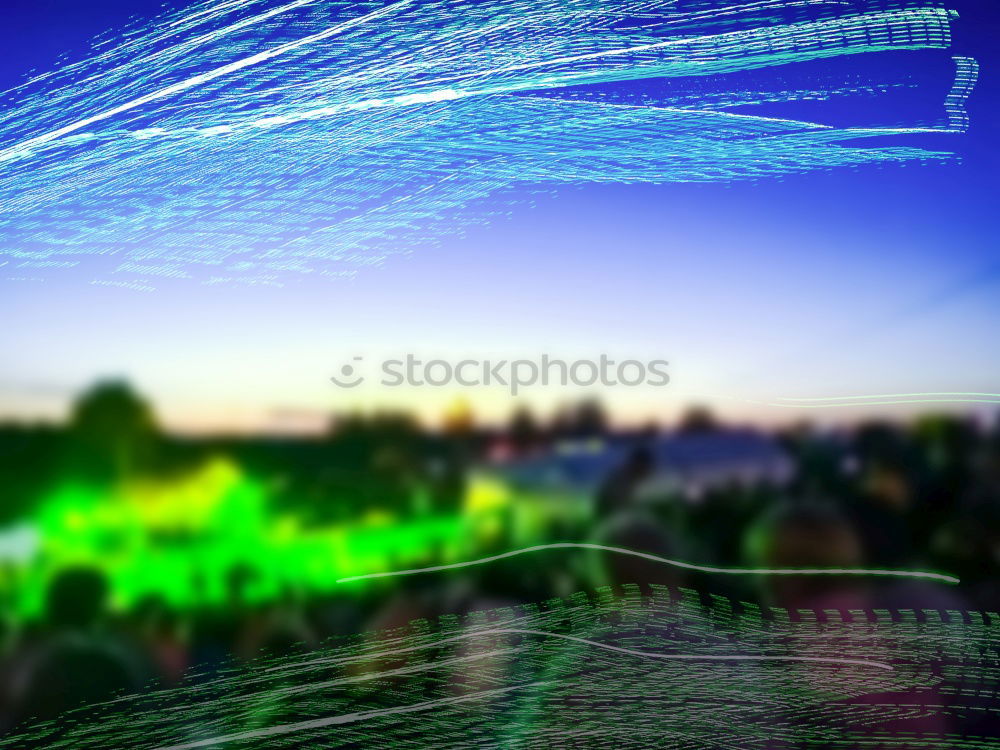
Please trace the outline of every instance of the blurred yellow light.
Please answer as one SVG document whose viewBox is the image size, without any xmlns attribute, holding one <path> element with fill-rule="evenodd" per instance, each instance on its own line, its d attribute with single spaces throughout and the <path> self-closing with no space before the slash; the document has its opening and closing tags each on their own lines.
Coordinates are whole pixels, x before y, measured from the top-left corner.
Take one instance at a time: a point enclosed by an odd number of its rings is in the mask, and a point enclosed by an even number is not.
<svg viewBox="0 0 1000 750">
<path fill-rule="evenodd" d="M 470 480 L 465 499 L 465 510 L 470 513 L 481 513 L 499 509 L 507 505 L 509 501 L 509 492 L 507 486 L 502 482 L 493 478 L 478 475 L 473 476 Z"/>
</svg>

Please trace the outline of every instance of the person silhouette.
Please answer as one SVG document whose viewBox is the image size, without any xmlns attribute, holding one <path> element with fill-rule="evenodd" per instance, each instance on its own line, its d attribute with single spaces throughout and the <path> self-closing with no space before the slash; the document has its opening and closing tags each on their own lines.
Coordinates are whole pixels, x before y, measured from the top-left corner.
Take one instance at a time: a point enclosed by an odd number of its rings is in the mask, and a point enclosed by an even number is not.
<svg viewBox="0 0 1000 750">
<path fill-rule="evenodd" d="M 35 651 L 27 657 L 16 689 L 14 719 L 17 724 L 54 719 L 74 708 L 102 701 L 120 693 L 141 688 L 137 670 L 124 653 L 103 632 L 103 621 L 108 593 L 108 583 L 101 571 L 88 567 L 71 567 L 59 572 L 50 583 L 46 599 L 46 619 L 50 632 Z"/>
</svg>

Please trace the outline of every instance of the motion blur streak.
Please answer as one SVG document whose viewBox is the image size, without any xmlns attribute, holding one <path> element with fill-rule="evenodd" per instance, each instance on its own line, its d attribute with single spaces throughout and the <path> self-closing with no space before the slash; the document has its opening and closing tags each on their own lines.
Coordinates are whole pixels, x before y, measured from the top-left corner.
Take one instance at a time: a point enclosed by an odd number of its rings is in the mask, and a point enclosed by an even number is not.
<svg viewBox="0 0 1000 750">
<path fill-rule="evenodd" d="M 294 654 L 258 664 L 258 669 L 233 669 L 201 683 L 139 695 L 78 711 L 62 734 L 52 726 L 35 726 L 0 743 L 0 747 L 102 748 L 115 747 L 180 750 L 234 744 L 272 748 L 385 746 L 419 748 L 592 746 L 596 747 L 657 747 L 664 736 L 690 747 L 862 746 L 873 731 L 883 747 L 913 747 L 913 736 L 932 738 L 935 747 L 989 747 L 988 742 L 960 735 L 946 719 L 979 709 L 979 690 L 992 691 L 997 681 L 988 654 L 998 624 L 978 618 L 951 617 L 929 609 L 918 623 L 915 612 L 830 612 L 824 623 L 718 598 L 706 607 L 694 591 L 655 587 L 648 595 L 630 586 L 621 597 L 605 593 L 438 619 L 330 642 L 317 659 Z M 934 734 L 884 733 L 885 722 L 904 722 L 915 715 L 914 705 L 945 728 Z M 966 681 L 944 701 L 936 700 L 954 671 Z M 674 652 L 679 645 L 714 661 L 676 661 Z M 996 701 L 980 706 L 987 717 L 996 717 Z M 775 657 L 721 663 L 762 653 Z M 873 657 L 867 664 L 851 658 L 862 652 Z"/>
<path fill-rule="evenodd" d="M 7 239 L 0 255 L 45 271 L 86 263 L 98 282 L 148 289 L 155 278 L 193 278 L 208 282 L 281 283 L 302 274 L 340 276 L 430 243 L 503 212 L 534 190 L 593 182 L 733 181 L 828 169 L 950 158 L 950 154 L 869 139 L 915 134 L 964 132 L 968 125 L 964 104 L 978 76 L 975 60 L 954 58 L 955 84 L 918 123 L 910 112 L 875 123 L 833 124 L 730 109 L 874 94 L 898 86 L 921 89 L 921 75 L 904 83 L 888 80 L 879 53 L 939 52 L 947 64 L 952 14 L 937 0 L 834 2 L 796 0 L 681 6 L 671 0 L 625 0 L 612 5 L 594 0 L 408 0 L 386 5 L 328 0 L 201 3 L 120 32 L 119 40 L 57 70 L 34 77 L 0 95 L 0 229 Z M 844 57 L 843 73 L 811 81 L 808 62 Z"/>
<path fill-rule="evenodd" d="M 846 575 L 879 576 L 929 579 L 954 584 L 960 583 L 959 579 L 948 575 L 930 572 L 889 570 L 832 568 L 814 569 L 725 568 L 699 565 L 665 558 L 633 550 L 590 543 L 560 542 L 529 547 L 475 560 L 415 569 L 373 573 L 342 578 L 336 582 L 341 583 L 374 578 L 408 575 L 459 568 L 482 564 L 526 553 L 552 549 L 569 548 L 598 550 L 633 556 L 680 568 L 715 574 L 748 575 Z"/>
</svg>

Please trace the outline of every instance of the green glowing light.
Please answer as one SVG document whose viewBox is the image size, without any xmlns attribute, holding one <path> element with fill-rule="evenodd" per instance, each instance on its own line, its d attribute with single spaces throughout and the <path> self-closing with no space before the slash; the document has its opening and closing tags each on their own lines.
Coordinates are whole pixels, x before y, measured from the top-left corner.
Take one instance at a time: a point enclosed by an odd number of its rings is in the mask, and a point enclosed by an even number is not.
<svg viewBox="0 0 1000 750">
<path fill-rule="evenodd" d="M 460 560 L 501 533 L 512 495 L 500 481 L 480 476 L 472 479 L 460 513 L 444 516 L 424 512 L 403 520 L 383 511 L 369 513 L 351 522 L 310 527 L 295 514 L 276 515 L 271 509 L 268 485 L 246 475 L 233 461 L 216 458 L 190 474 L 173 480 L 135 478 L 107 488 L 67 482 L 44 498 L 31 526 L 38 539 L 36 555 L 20 565 L 16 579 L 5 583 L 16 591 L 17 610 L 24 616 L 36 616 L 43 610 L 44 592 L 54 574 L 65 566 L 83 564 L 97 567 L 109 576 L 114 606 L 127 609 L 147 595 L 158 594 L 177 607 L 223 603 L 233 594 L 233 573 L 241 574 L 240 597 L 253 602 L 275 598 L 288 588 L 322 590 L 333 588 L 340 579 L 373 571 Z"/>
</svg>

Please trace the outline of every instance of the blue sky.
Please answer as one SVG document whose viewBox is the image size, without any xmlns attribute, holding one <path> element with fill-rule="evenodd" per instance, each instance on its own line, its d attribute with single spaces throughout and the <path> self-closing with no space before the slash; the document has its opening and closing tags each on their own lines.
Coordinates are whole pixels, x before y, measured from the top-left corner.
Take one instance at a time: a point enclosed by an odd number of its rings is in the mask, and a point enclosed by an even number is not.
<svg viewBox="0 0 1000 750">
<path fill-rule="evenodd" d="M 399 405 L 434 418 L 457 396 L 452 390 L 408 392 L 362 388 L 348 396 L 331 388 L 327 377 L 354 354 L 376 357 L 413 351 L 431 356 L 598 356 L 670 359 L 673 382 L 666 390 L 620 389 L 599 393 L 624 419 L 669 418 L 693 399 L 711 404 L 736 418 L 764 422 L 802 417 L 802 412 L 759 405 L 780 396 L 819 396 L 928 391 L 1000 392 L 1000 264 L 996 215 L 999 12 L 982 3 L 961 4 L 954 53 L 978 58 L 982 77 L 969 105 L 972 126 L 966 136 L 927 136 L 919 145 L 958 152 L 962 160 L 943 164 L 822 173 L 736 185 L 588 186 L 532 196 L 504 218 L 340 281 L 309 280 L 284 288 L 209 287 L 177 282 L 148 293 L 91 285 L 88 277 L 70 274 L 40 282 L 0 281 L 0 334 L 0 414 L 58 416 L 70 396 L 98 376 L 123 374 L 154 399 L 168 424 L 181 429 L 249 429 L 275 425 L 275 411 L 295 410 L 318 415 L 346 406 Z M 0 63 L 0 84 L 13 85 L 30 68 L 47 69 L 61 52 L 82 53 L 89 37 L 157 8 L 157 3 L 8 0 L 3 11 L 7 53 Z M 499 418 L 513 406 L 505 393 L 477 390 L 462 393 L 485 416 Z M 535 389 L 525 397 L 543 410 L 578 393 L 559 389 Z M 824 412 L 821 417 L 843 419 L 871 412 L 855 409 Z M 824 116 L 850 118 L 853 112 L 827 108 Z"/>
</svg>

